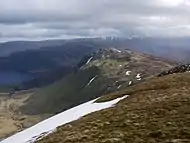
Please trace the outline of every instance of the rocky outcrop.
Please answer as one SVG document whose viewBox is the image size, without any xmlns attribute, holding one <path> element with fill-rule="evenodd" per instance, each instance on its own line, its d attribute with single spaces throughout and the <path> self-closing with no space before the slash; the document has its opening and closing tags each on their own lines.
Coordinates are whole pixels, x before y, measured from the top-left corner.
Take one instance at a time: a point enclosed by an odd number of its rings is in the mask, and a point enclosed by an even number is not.
<svg viewBox="0 0 190 143">
<path fill-rule="evenodd" d="M 167 71 L 165 71 L 161 73 L 157 76 L 160 76 L 158 77 L 167 75 L 172 74 L 179 73 L 190 72 L 190 64 L 186 64 L 184 65 L 180 65 L 171 69 Z"/>
</svg>

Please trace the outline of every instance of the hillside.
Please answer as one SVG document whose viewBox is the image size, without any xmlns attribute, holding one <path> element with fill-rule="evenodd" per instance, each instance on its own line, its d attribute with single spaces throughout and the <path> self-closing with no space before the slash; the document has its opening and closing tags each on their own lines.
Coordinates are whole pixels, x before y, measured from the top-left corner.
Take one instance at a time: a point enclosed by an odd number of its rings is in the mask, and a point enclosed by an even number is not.
<svg viewBox="0 0 190 143">
<path fill-rule="evenodd" d="M 100 110 L 115 106 L 115 104 L 119 102 L 121 100 L 127 97 L 126 95 L 126 97 L 122 97 L 114 100 L 112 101 L 101 103 L 95 103 L 93 102 L 97 100 L 96 99 L 80 105 L 63 112 L 45 120 L 37 124 L 32 127 L 18 133 L 2 141 L 1 143 L 13 143 L 11 142 L 18 143 L 32 143 L 34 142 L 45 135 L 52 133 L 58 126 L 71 122 L 80 118 L 83 116 L 96 111 L 100 111 Z"/>
<path fill-rule="evenodd" d="M 144 54 L 134 53 L 128 50 L 119 51 L 119 50 L 113 48 L 111 49 L 103 49 L 96 52 L 88 56 L 84 57 L 78 65 L 77 69 L 69 75 L 64 77 L 59 81 L 49 86 L 42 89 L 38 92 L 31 96 L 26 105 L 21 108 L 24 113 L 31 114 L 37 114 L 48 113 L 53 114 L 61 112 L 75 106 L 93 99 L 98 97 L 104 94 L 119 90 L 137 83 L 142 81 L 149 77 L 157 74 L 164 70 L 171 68 L 174 64 L 167 61 Z"/>
<path fill-rule="evenodd" d="M 107 94 L 103 96 L 70 109 L 46 120 L 28 129 L 14 135 L 1 142 L 4 143 L 24 143 L 28 142 L 33 143 L 71 143 L 75 142 L 82 143 L 97 143 L 101 142 L 106 143 L 124 143 L 128 142 L 141 143 L 185 143 L 190 142 L 190 126 L 189 122 L 190 92 L 190 76 L 189 69 L 184 70 L 183 73 L 179 73 L 186 65 L 175 67 L 179 70 L 168 75 L 152 77 L 142 82 L 118 91 Z"/>
<path fill-rule="evenodd" d="M 17 131 L 23 130 L 41 121 L 46 118 L 54 115 L 81 104 L 99 97 L 105 94 L 124 89 L 127 87 L 134 85 L 147 79 L 153 76 L 158 74 L 166 69 L 169 69 L 176 64 L 162 59 L 153 57 L 149 55 L 137 53 L 132 52 L 128 50 L 120 50 L 113 48 L 109 49 L 102 49 L 95 52 L 86 56 L 78 63 L 73 72 L 66 76 L 62 77 L 62 71 L 64 74 L 64 70 L 59 70 L 55 72 L 45 75 L 45 77 L 40 80 L 47 84 L 46 75 L 48 79 L 52 79 L 53 84 L 50 85 L 41 89 L 37 89 L 27 95 L 27 99 L 25 92 L 23 95 L 22 91 L 18 92 L 19 96 L 16 94 L 2 98 L 2 104 L 0 104 L 1 110 L 4 116 L 3 121 L 9 121 L 5 123 L 5 127 L 2 123 L 0 137 L 3 138 L 13 134 Z M 24 87 L 31 87 L 32 84 L 39 85 L 40 83 L 37 79 L 28 83 L 24 83 Z M 15 110 L 10 110 L 9 106 L 4 106 L 4 104 L 10 103 L 11 100 L 11 107 L 13 106 Z M 11 126 L 10 130 L 5 130 L 7 127 Z M 59 81 L 55 81 L 56 78 Z"/>
<path fill-rule="evenodd" d="M 1 80 L 0 85 L 18 85 L 17 89 L 24 89 L 40 87 L 46 86 L 53 83 L 72 71 L 73 69 L 77 64 L 83 57 L 84 56 L 96 51 L 99 46 L 91 42 L 76 42 L 72 41 L 74 42 L 65 43 L 59 46 L 52 46 L 35 49 L 30 49 L 23 51 L 13 53 L 9 56 L 5 57 L 0 57 L 0 78 L 5 80 Z M 2 50 L 1 48 L 0 51 Z"/>
<path fill-rule="evenodd" d="M 71 66 L 69 67 L 74 67 L 80 60 L 84 55 L 89 54 L 97 50 L 95 45 L 92 43 L 86 43 L 75 42 L 71 43 L 66 43 L 60 46 L 53 46 L 45 47 L 38 49 L 32 49 L 14 53 L 7 57 L 1 57 L 0 60 L 0 71 L 15 71 L 29 73 L 38 73 L 46 71 L 50 71 L 57 68 Z"/>
<path fill-rule="evenodd" d="M 146 81 L 130 87 L 118 92 L 108 95 L 102 97 L 105 99 L 101 99 L 101 102 L 112 99 L 112 98 L 121 97 L 125 95 L 129 95 L 129 97 L 119 102 L 115 107 L 96 112 L 86 116 L 78 120 L 60 127 L 57 130 L 57 131 L 37 142 L 38 143 L 71 143 L 75 142 L 82 143 L 100 143 L 98 142 L 107 143 L 124 143 L 128 142 L 139 143 L 185 143 L 190 142 L 190 126 L 189 122 L 190 116 L 189 110 L 190 106 L 190 73 L 183 73 L 179 74 L 168 75 L 161 77 L 155 77 L 150 79 Z"/>
<path fill-rule="evenodd" d="M 0 57 L 5 57 L 9 56 L 14 53 L 19 52 L 21 52 L 27 50 L 32 50 L 39 49 L 43 47 L 52 46 L 57 46 L 61 45 L 66 41 L 64 40 L 46 40 L 44 41 L 13 41 L 2 43 L 0 43 Z"/>
</svg>

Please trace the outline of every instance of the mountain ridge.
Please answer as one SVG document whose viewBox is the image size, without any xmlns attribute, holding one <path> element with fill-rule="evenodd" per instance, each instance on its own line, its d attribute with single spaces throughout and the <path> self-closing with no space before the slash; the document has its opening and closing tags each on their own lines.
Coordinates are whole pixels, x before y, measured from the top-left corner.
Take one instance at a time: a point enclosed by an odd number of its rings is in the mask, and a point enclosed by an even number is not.
<svg viewBox="0 0 190 143">
<path fill-rule="evenodd" d="M 112 48 L 110 49 L 101 49 L 89 55 L 84 57 L 78 65 L 76 70 L 70 74 L 64 77 L 59 81 L 47 87 L 43 88 L 37 92 L 27 101 L 28 105 L 21 108 L 28 113 L 32 114 L 45 113 L 51 113 L 55 114 L 60 112 L 98 97 L 103 94 L 115 91 L 132 85 L 143 81 L 150 76 L 156 75 L 162 71 L 170 68 L 176 64 L 168 62 L 163 60 L 156 58 L 143 54 L 129 52 L 129 50 L 123 50 L 119 51 Z M 43 105 L 44 102 L 48 106 Z"/>
</svg>

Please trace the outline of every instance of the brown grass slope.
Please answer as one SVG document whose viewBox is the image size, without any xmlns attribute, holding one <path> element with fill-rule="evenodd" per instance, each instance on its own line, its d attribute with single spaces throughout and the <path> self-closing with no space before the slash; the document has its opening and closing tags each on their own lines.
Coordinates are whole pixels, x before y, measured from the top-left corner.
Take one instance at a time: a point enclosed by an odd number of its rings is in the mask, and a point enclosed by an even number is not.
<svg viewBox="0 0 190 143">
<path fill-rule="evenodd" d="M 24 105 L 26 101 L 33 93 L 33 91 L 29 91 L 25 92 L 19 91 L 21 92 L 18 92 L 11 97 L 7 95 L 0 95 L 0 140 L 3 140 L 1 139 L 6 138 L 16 133 L 32 126 L 45 119 L 50 116 L 49 114 L 45 115 L 46 114 L 36 115 L 27 115 L 20 112 L 19 108 Z"/>
<path fill-rule="evenodd" d="M 156 77 L 149 80 L 126 89 L 127 90 L 122 91 L 112 94 L 104 96 L 100 101 L 106 101 L 126 94 L 130 94 L 130 96 L 118 103 L 115 107 L 93 113 L 82 118 L 81 119 L 66 125 L 59 127 L 57 131 L 41 140 L 37 143 L 189 143 L 190 141 L 190 73 L 184 73 L 182 74 L 176 74 L 162 77 L 158 78 Z"/>
</svg>

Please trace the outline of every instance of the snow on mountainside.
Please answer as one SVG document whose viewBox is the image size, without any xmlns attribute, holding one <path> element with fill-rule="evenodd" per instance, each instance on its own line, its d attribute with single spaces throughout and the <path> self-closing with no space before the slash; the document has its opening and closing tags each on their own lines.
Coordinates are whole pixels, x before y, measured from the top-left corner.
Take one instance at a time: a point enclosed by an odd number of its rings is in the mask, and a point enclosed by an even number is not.
<svg viewBox="0 0 190 143">
<path fill-rule="evenodd" d="M 144 81 L 150 77 L 154 75 L 158 75 L 162 71 L 167 70 L 176 65 L 168 61 L 158 58 L 153 57 L 145 54 L 137 53 L 131 52 L 133 51 L 111 48 L 109 49 L 101 49 L 91 54 L 84 57 L 78 64 L 76 68 L 73 72 L 51 85 L 43 88 L 39 90 L 30 96 L 25 103 L 21 105 L 18 110 L 24 115 L 40 116 L 45 114 L 49 116 L 55 115 L 79 105 L 87 102 L 97 98 L 103 95 L 127 88 L 134 85 Z M 28 118 L 20 123 L 26 122 L 28 126 Z M 24 125 L 21 130 L 29 127 Z M 6 136 L 2 136 L 5 138 L 11 134 L 12 136 L 12 132 Z"/>
<path fill-rule="evenodd" d="M 108 102 L 100 103 L 94 103 L 97 99 L 90 101 L 68 110 L 59 114 L 39 123 L 36 125 L 23 131 L 12 136 L 2 141 L 1 143 L 32 143 L 39 139 L 40 139 L 49 134 L 55 131 L 57 127 L 73 121 L 78 119 L 81 117 L 93 112 L 108 108 L 113 106 L 121 100 L 127 97 L 128 96 L 124 96 L 124 97 L 113 100 Z"/>
<path fill-rule="evenodd" d="M 182 73 L 169 75 L 161 77 L 154 77 L 150 78 L 145 81 L 119 91 L 102 96 L 97 102 L 106 102 L 125 95 L 130 95 L 129 98 L 124 99 L 112 108 L 96 112 L 79 119 L 79 120 L 57 128 L 57 131 L 46 137 L 41 140 L 37 141 L 37 143 L 190 143 L 190 111 L 189 113 L 190 105 L 190 72 Z"/>
<path fill-rule="evenodd" d="M 99 68 L 102 72 L 100 73 L 110 78 L 115 78 L 115 81 L 116 85 L 113 89 L 113 85 L 108 85 L 111 86 L 113 90 L 114 88 L 118 89 L 119 86 L 120 88 L 124 82 L 129 83 L 130 86 L 133 82 L 134 84 L 140 82 L 146 78 L 150 76 L 155 75 L 158 73 L 162 72 L 164 70 L 172 68 L 175 64 L 169 61 L 162 59 L 150 56 L 150 55 L 133 52 L 127 49 L 124 50 L 111 47 L 112 48 L 106 49 L 100 49 L 88 56 L 83 58 L 79 67 L 80 70 L 88 69 L 90 67 L 95 66 Z"/>
<path fill-rule="evenodd" d="M 84 57 L 78 64 L 74 72 L 64 77 L 57 82 L 53 84 L 48 87 L 46 87 L 32 95 L 28 101 L 28 103 L 22 107 L 22 112 L 29 114 L 42 114 L 47 113 L 54 114 L 59 113 L 76 106 L 101 96 L 102 95 L 128 87 L 136 84 L 145 80 L 151 76 L 157 75 L 163 71 L 169 69 L 176 65 L 168 61 L 150 56 L 145 54 L 135 53 L 128 50 L 120 50 L 113 48 L 108 49 L 101 49 L 91 54 Z"/>
</svg>

